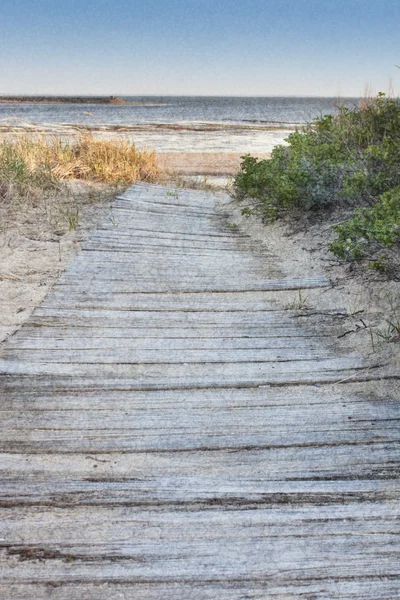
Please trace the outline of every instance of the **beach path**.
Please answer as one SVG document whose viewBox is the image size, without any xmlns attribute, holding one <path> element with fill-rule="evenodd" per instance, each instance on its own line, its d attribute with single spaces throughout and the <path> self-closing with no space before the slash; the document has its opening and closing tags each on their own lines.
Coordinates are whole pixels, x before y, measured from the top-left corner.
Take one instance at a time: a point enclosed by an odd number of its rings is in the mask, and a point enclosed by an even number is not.
<svg viewBox="0 0 400 600">
<path fill-rule="evenodd" d="M 324 275 L 295 278 L 281 271 L 276 255 L 229 221 L 229 198 L 211 193 L 137 184 L 117 198 L 110 214 L 24 326 L 0 349 L 0 441 L 2 482 L 0 492 L 0 599 L 5 600 L 115 600 L 119 599 L 168 600 L 312 600 L 380 600 L 400 598 L 399 448 L 400 432 L 395 386 L 382 396 L 381 385 L 365 360 L 338 351 L 329 320 L 316 327 L 308 319 L 296 320 L 282 299 L 308 288 L 327 289 L 330 284 Z"/>
</svg>

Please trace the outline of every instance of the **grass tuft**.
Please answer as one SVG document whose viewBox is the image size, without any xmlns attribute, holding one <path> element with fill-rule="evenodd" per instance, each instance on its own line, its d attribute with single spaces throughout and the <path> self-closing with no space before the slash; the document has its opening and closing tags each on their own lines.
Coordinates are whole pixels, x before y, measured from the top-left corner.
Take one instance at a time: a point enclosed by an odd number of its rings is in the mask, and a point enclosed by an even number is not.
<svg viewBox="0 0 400 600">
<path fill-rule="evenodd" d="M 79 225 L 80 213 L 77 202 L 81 203 L 84 197 L 86 204 L 109 199 L 119 189 L 139 181 L 151 182 L 162 181 L 163 174 L 158 166 L 155 152 L 137 149 L 134 144 L 124 140 L 104 140 L 96 138 L 91 134 L 80 133 L 66 142 L 55 136 L 48 136 L 37 133 L 11 137 L 0 141 L 0 208 L 10 221 L 18 221 L 17 213 L 23 213 L 27 208 L 40 209 L 46 221 L 53 223 L 53 228 L 65 228 L 75 230 Z M 89 185 L 80 198 L 73 198 L 78 192 L 72 192 L 70 185 L 74 185 L 78 182 Z"/>
<path fill-rule="evenodd" d="M 11 188 L 23 195 L 35 189 L 44 190 L 53 189 L 64 180 L 75 179 L 94 182 L 109 183 L 116 185 L 131 184 L 137 181 L 155 182 L 160 176 L 160 170 L 158 166 L 155 151 L 137 150 L 134 144 L 120 140 L 115 141 L 96 139 L 92 134 L 80 134 L 69 141 L 63 141 L 56 137 L 49 137 L 37 135 L 4 140 L 0 144 L 0 192 L 3 196 Z"/>
</svg>

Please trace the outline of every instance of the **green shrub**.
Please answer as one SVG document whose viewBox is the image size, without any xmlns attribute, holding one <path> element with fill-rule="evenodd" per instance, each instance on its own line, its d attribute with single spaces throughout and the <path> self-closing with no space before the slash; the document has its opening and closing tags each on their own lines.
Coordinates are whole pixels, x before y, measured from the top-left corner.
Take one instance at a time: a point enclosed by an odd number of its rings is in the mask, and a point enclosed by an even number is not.
<svg viewBox="0 0 400 600">
<path fill-rule="evenodd" d="M 239 196 L 249 196 L 259 201 L 267 216 L 275 216 L 291 207 L 297 207 L 305 210 L 340 205 L 355 206 L 365 203 L 374 203 L 378 195 L 394 186 L 400 185 L 400 101 L 384 97 L 381 93 L 376 99 L 351 110 L 344 107 L 340 108 L 337 115 L 324 116 L 287 137 L 288 146 L 279 146 L 274 149 L 270 160 L 259 160 L 248 155 L 244 156 L 241 168 L 234 181 L 235 188 Z"/>
<path fill-rule="evenodd" d="M 385 270 L 388 257 L 386 250 L 400 246 L 400 186 L 383 194 L 372 208 L 359 208 L 355 210 L 353 216 L 344 223 L 336 226 L 337 238 L 329 247 L 338 257 L 343 259 L 358 260 L 367 257 L 371 262 L 371 266 L 380 270 Z"/>
<path fill-rule="evenodd" d="M 367 101 L 352 109 L 341 107 L 336 115 L 327 115 L 315 120 L 287 138 L 288 146 L 279 146 L 274 149 L 270 160 L 259 160 L 249 155 L 244 156 L 240 170 L 235 177 L 234 184 L 238 197 L 249 197 L 256 200 L 258 207 L 266 218 L 274 218 L 294 208 L 305 210 L 340 207 L 355 208 L 355 214 L 347 223 L 337 228 L 338 238 L 330 247 L 339 257 L 353 259 L 376 255 L 376 249 L 396 246 L 398 242 L 400 167 L 400 100 L 388 98 L 380 93 L 377 98 Z"/>
</svg>

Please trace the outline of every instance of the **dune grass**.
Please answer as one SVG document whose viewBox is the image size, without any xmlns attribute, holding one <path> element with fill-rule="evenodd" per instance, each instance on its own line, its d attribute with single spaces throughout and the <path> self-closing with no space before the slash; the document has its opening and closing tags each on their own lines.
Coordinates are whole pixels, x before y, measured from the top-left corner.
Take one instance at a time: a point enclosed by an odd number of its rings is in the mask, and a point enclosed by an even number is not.
<svg viewBox="0 0 400 600">
<path fill-rule="evenodd" d="M 154 151 L 139 150 L 131 143 L 119 140 L 115 141 L 97 139 L 89 134 L 80 134 L 68 141 L 63 141 L 56 137 L 29 135 L 4 140 L 0 142 L 0 197 L 6 195 L 23 197 L 33 193 L 56 189 L 63 181 L 72 179 L 111 184 L 115 186 L 129 185 L 138 181 L 155 182 L 161 174 Z"/>
<path fill-rule="evenodd" d="M 77 228 L 82 219 L 84 220 L 86 208 L 97 204 L 101 205 L 115 197 L 117 192 L 138 181 L 153 182 L 161 181 L 164 176 L 158 165 L 155 152 L 137 149 L 133 144 L 123 140 L 103 140 L 86 133 L 79 133 L 66 141 L 56 137 L 43 135 L 37 133 L 13 136 L 0 140 L 0 229 L 19 226 L 30 220 L 34 223 L 37 230 L 66 231 Z"/>
</svg>

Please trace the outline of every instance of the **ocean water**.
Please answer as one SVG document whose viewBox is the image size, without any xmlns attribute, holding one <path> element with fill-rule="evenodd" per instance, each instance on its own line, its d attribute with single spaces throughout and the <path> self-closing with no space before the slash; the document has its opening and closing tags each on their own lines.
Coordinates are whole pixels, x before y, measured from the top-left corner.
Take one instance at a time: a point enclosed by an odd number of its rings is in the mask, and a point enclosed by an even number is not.
<svg viewBox="0 0 400 600">
<path fill-rule="evenodd" d="M 337 99 L 333 98 L 278 97 L 123 97 L 131 105 L 49 104 L 0 104 L 0 120 L 9 119 L 23 119 L 35 124 L 52 123 L 62 123 L 95 125 L 135 125 L 173 123 L 214 123 L 230 125 L 260 125 L 301 124 L 323 114 L 334 113 Z M 340 101 L 350 107 L 357 104 L 358 98 L 347 98 Z"/>
<path fill-rule="evenodd" d="M 116 127 L 127 128 L 117 134 L 132 140 L 140 147 L 150 147 L 162 152 L 238 152 L 269 153 L 275 145 L 283 142 L 290 131 L 316 117 L 336 112 L 337 98 L 273 97 L 146 97 L 132 96 L 123 98 L 131 104 L 125 105 L 67 104 L 36 104 L 32 103 L 0 104 L 0 128 L 13 125 L 42 127 L 62 132 L 64 127 L 80 125 L 100 131 L 102 136 L 115 135 Z M 346 98 L 341 100 L 342 104 L 352 108 L 358 103 L 358 98 Z"/>
</svg>

